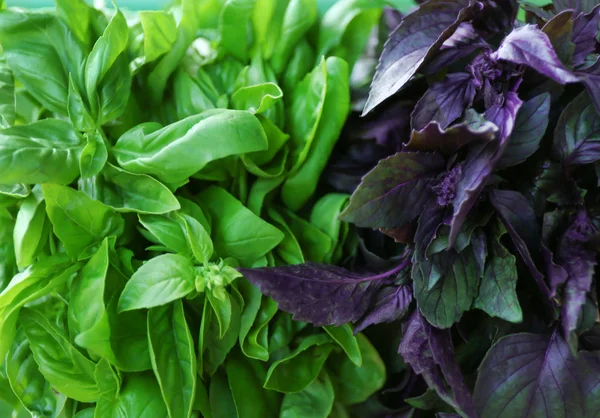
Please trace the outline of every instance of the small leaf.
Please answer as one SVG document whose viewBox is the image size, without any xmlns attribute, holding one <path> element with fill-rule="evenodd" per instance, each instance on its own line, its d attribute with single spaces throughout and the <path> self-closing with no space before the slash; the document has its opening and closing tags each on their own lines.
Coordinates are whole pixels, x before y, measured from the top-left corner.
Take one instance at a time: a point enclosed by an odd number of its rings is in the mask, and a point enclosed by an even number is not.
<svg viewBox="0 0 600 418">
<path fill-rule="evenodd" d="M 119 300 L 118 310 L 121 312 L 135 309 L 150 308 L 163 305 L 186 296 L 195 289 L 194 281 L 195 273 L 192 263 L 184 256 L 173 254 L 164 254 L 148 261 L 138 269 L 127 283 Z"/>
</svg>

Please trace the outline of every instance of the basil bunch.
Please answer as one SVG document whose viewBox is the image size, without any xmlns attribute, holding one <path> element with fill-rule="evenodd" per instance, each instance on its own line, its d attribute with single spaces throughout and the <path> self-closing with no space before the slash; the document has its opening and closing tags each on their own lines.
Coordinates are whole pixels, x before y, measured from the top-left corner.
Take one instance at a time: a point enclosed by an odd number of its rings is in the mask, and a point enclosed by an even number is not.
<svg viewBox="0 0 600 418">
<path fill-rule="evenodd" d="M 337 218 L 348 202 L 348 194 L 317 194 L 318 182 L 350 110 L 350 75 L 380 17 L 382 2 L 343 0 L 319 16 L 316 0 L 181 0 L 166 10 L 129 14 L 117 9 L 96 9 L 79 0 L 57 0 L 55 11 L 0 10 L 0 306 L 0 409 L 3 415 L 50 417 L 307 417 L 348 416 L 347 406 L 361 402 L 384 385 L 385 369 L 378 353 L 363 335 L 354 335 L 350 326 L 318 328 L 295 320 L 240 275 L 237 269 L 315 262 L 335 264 L 355 249 L 356 237 Z"/>
</svg>

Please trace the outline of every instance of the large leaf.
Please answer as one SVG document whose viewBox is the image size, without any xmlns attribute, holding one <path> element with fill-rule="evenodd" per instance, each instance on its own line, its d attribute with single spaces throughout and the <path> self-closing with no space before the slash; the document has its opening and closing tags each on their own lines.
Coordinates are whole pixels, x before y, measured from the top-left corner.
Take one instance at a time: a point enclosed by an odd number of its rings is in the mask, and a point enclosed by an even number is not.
<svg viewBox="0 0 600 418">
<path fill-rule="evenodd" d="M 492 347 L 481 364 L 475 389 L 475 402 L 478 413 L 483 417 L 495 417 L 504 414 L 516 417 L 558 417 L 585 416 L 583 398 L 579 385 L 576 360 L 571 352 L 569 347 L 556 330 L 551 335 L 515 334 L 503 338 Z"/>
<path fill-rule="evenodd" d="M 373 81 L 368 99 L 362 114 L 366 114 L 386 99 L 401 89 L 421 68 L 426 62 L 441 46 L 446 39 L 450 37 L 461 21 L 465 19 L 469 13 L 469 8 L 465 8 L 466 2 L 460 1 L 435 0 L 426 3 L 417 10 L 404 18 L 399 26 L 391 33 L 382 53 Z"/>
<path fill-rule="evenodd" d="M 366 311 L 372 297 L 378 286 L 378 276 L 373 279 L 355 274 L 338 267 L 308 263 L 301 265 L 254 269 L 242 269 L 245 278 L 260 288 L 263 293 L 277 301 L 280 309 L 292 313 L 296 320 L 310 322 L 316 325 L 340 325 L 358 320 Z"/>
<path fill-rule="evenodd" d="M 585 164 L 594 162 L 600 159 L 600 118 L 587 92 L 583 92 L 570 103 L 561 114 L 555 129 L 554 146 L 556 152 L 559 156 L 564 165 L 568 165 Z"/>
<path fill-rule="evenodd" d="M 450 332 L 433 328 L 418 312 L 413 314 L 405 330 L 399 350 L 404 359 L 413 369 L 416 373 L 422 375 L 429 386 L 434 389 L 441 398 L 456 409 L 465 417 L 476 417 L 475 406 L 472 398 L 456 360 Z"/>
<path fill-rule="evenodd" d="M 55 119 L 46 119 L 29 125 L 16 126 L 0 131 L 0 183 L 5 184 L 26 183 L 26 184 L 50 182 L 60 184 L 70 184 L 79 173 L 79 155 L 82 151 L 85 144 L 82 136 L 67 122 Z"/>
<path fill-rule="evenodd" d="M 163 128 L 159 124 L 150 122 L 137 126 L 120 137 L 113 150 L 119 163 L 124 169 L 134 173 L 154 175 L 165 182 L 179 184 L 206 166 L 209 162 L 229 156 L 264 150 L 268 149 L 268 142 L 262 126 L 255 116 L 246 111 L 218 109 L 191 116 Z M 216 137 L 221 139 L 215 142 Z"/>
<path fill-rule="evenodd" d="M 390 228 L 399 227 L 416 219 L 421 212 L 423 206 L 432 194 L 429 185 L 430 179 L 437 174 L 444 166 L 444 159 L 437 153 L 400 152 L 379 162 L 377 166 L 364 177 L 360 185 L 350 199 L 350 204 L 341 215 L 342 220 L 353 223 L 360 227 L 383 228 Z"/>
<path fill-rule="evenodd" d="M 166 404 L 170 418 L 191 417 L 194 400 L 197 373 L 196 368 L 196 359 L 193 341 L 185 317 L 183 306 L 181 300 L 171 304 L 151 309 L 148 314 L 148 332 L 153 368 L 161 389 L 162 394 Z"/>
</svg>

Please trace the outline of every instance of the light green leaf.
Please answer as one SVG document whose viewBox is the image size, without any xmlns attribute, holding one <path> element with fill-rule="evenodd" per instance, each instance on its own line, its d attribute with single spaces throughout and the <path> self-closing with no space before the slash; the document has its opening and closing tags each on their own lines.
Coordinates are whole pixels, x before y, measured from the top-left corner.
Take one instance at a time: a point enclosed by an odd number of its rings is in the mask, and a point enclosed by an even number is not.
<svg viewBox="0 0 600 418">
<path fill-rule="evenodd" d="M 215 314 L 219 327 L 219 338 L 223 339 L 225 334 L 230 327 L 232 311 L 232 306 L 230 294 L 226 292 L 220 292 L 225 297 L 217 298 L 212 291 L 207 291 L 206 294 L 209 302 Z"/>
<path fill-rule="evenodd" d="M 342 254 L 345 235 L 348 231 L 345 224 L 339 219 L 340 215 L 348 203 L 349 195 L 340 193 L 330 193 L 320 198 L 314 205 L 310 217 L 310 222 L 330 237 L 333 244 L 332 252 L 324 259 L 328 263 L 337 263 Z"/>
<path fill-rule="evenodd" d="M 211 186 L 202 192 L 199 196 L 202 202 L 203 207 L 207 209 L 213 219 L 213 240 L 216 252 L 222 256 L 226 255 L 237 259 L 243 265 L 250 263 L 264 255 L 275 247 L 283 238 L 283 234 L 276 228 L 256 216 L 236 199 L 222 188 Z"/>
<path fill-rule="evenodd" d="M 277 101 L 283 97 L 283 93 L 279 87 L 274 83 L 269 82 L 246 87 L 242 87 L 235 91 L 232 96 L 232 103 L 234 108 L 240 110 L 247 110 L 255 114 L 260 114 L 271 108 Z"/>
<path fill-rule="evenodd" d="M 301 247 L 293 233 L 285 221 L 285 220 L 274 208 L 270 207 L 267 210 L 269 217 L 279 228 L 284 234 L 284 238 L 276 248 L 275 250 L 282 260 L 288 264 L 300 264 L 306 262 Z"/>
<path fill-rule="evenodd" d="M 118 212 L 134 212 L 142 214 L 163 214 L 180 209 L 180 205 L 177 199 L 167 187 L 157 180 L 152 177 L 145 174 L 134 174 L 108 163 L 102 173 L 105 182 L 102 186 L 102 196 L 97 198 Z"/>
<path fill-rule="evenodd" d="M 196 359 L 192 337 L 186 321 L 182 301 L 176 301 L 172 304 L 150 309 L 148 316 L 148 333 L 153 369 L 161 388 L 161 392 L 171 418 L 183 418 L 191 416 L 196 390 Z"/>
<path fill-rule="evenodd" d="M 268 149 L 268 142 L 263 129 L 256 117 L 245 111 L 219 109 L 207 111 L 201 114 L 192 116 L 162 128 L 157 123 L 147 123 L 139 125 L 126 133 L 118 140 L 114 148 L 115 155 L 120 165 L 128 171 L 153 175 L 165 182 L 178 184 L 185 181 L 192 175 L 204 168 L 209 162 L 229 156 Z M 214 140 L 220 138 L 219 142 Z"/>
<path fill-rule="evenodd" d="M 266 60 L 270 59 L 277 44 L 280 40 L 280 33 L 285 13 L 290 0 L 256 0 L 256 4 L 254 8 L 252 19 L 253 27 L 253 33 L 255 37 L 255 44 L 261 48 L 262 55 Z"/>
<path fill-rule="evenodd" d="M 330 326 L 324 326 L 323 328 L 333 340 L 337 342 L 344 351 L 352 363 L 359 367 L 362 365 L 362 358 L 360 348 L 356 337 L 354 336 L 352 328 L 347 324 L 338 327 Z"/>
<path fill-rule="evenodd" d="M 20 199 L 25 198 L 30 195 L 31 190 L 29 186 L 25 184 L 17 183 L 19 184 L 15 184 L 9 185 L 0 184 L 0 195 L 8 196 L 16 199 Z"/>
<path fill-rule="evenodd" d="M 281 407 L 280 418 L 327 418 L 332 410 L 335 397 L 334 388 L 328 375 L 324 372 L 308 386 L 303 391 L 292 393 L 288 393 L 284 396 Z"/>
<path fill-rule="evenodd" d="M 137 309 L 150 308 L 163 305 L 186 296 L 195 289 L 194 282 L 195 274 L 193 264 L 184 256 L 173 254 L 165 254 L 154 258 L 145 263 L 138 269 L 127 283 L 119 300 L 118 308 L 120 312 Z"/>
<path fill-rule="evenodd" d="M 14 79 L 12 72 L 8 65 L 3 55 L 0 59 L 0 127 L 8 127 L 14 124 L 16 116 L 16 103 Z"/>
<path fill-rule="evenodd" d="M 160 388 L 156 380 L 152 374 L 146 373 L 136 373 L 128 375 L 119 396 L 116 399 L 110 400 L 105 397 L 101 399 L 97 404 L 94 418 L 164 418 L 168 416 L 167 408 L 161 396 Z"/>
<path fill-rule="evenodd" d="M 160 244 L 177 253 L 186 255 L 188 252 L 188 244 L 185 233 L 180 222 L 173 216 L 167 215 L 146 215 L 140 214 L 139 217 L 140 223 L 148 230 L 151 235 L 143 234 L 151 241 Z"/>
<path fill-rule="evenodd" d="M 286 66 L 294 48 L 300 40 L 313 25 L 317 19 L 317 6 L 315 0 L 290 0 L 284 16 L 279 38 L 271 60 L 275 74 L 281 74 L 284 70 Z"/>
<path fill-rule="evenodd" d="M 109 320 L 104 301 L 106 278 L 109 266 L 109 239 L 104 239 L 97 252 L 86 264 L 72 282 L 68 310 L 68 321 L 70 333 L 77 345 L 88 350 L 96 356 L 105 357 L 113 361 L 115 357 L 112 351 L 110 340 L 111 334 Z"/>
<path fill-rule="evenodd" d="M 23 269 L 33 263 L 40 248 L 43 244 L 47 234 L 45 227 L 46 221 L 45 203 L 40 189 L 36 188 L 33 193 L 24 199 L 17 214 L 13 235 L 15 256 L 17 265 Z"/>
<path fill-rule="evenodd" d="M 28 338 L 31 350 L 41 373 L 54 387 L 58 391 L 73 399 L 82 402 L 93 402 L 97 400 L 100 394 L 99 389 L 94 376 L 95 364 L 84 356 L 74 347 L 70 343 L 66 335 L 40 313 L 32 309 L 25 308 L 20 311 L 19 319 Z"/>
<path fill-rule="evenodd" d="M 219 24 L 220 46 L 228 53 L 243 62 L 248 61 L 250 47 L 249 26 L 251 22 L 251 18 L 257 0 L 227 0 L 223 6 L 221 11 Z"/>
<path fill-rule="evenodd" d="M 280 211 L 290 229 L 302 248 L 303 253 L 306 260 L 319 263 L 324 263 L 328 255 L 332 252 L 333 246 L 333 242 L 329 236 L 313 225 L 285 208 L 281 208 Z"/>
<path fill-rule="evenodd" d="M 193 217 L 184 213 L 180 213 L 179 219 L 185 230 L 185 234 L 189 248 L 195 259 L 200 263 L 207 264 L 213 255 L 214 249 L 212 240 L 209 234 L 201 223 Z"/>
<path fill-rule="evenodd" d="M 93 110 L 96 103 L 96 89 L 100 83 L 107 74 L 121 53 L 126 49 L 129 37 L 129 31 L 126 20 L 121 11 L 117 10 L 116 14 L 111 19 L 102 36 L 95 43 L 87 59 L 85 66 L 85 83 L 87 95 L 89 99 Z"/>
<path fill-rule="evenodd" d="M 57 393 L 52 390 L 52 386 L 44 377 L 40 372 L 29 347 L 29 342 L 25 337 L 24 331 L 20 330 L 6 359 L 6 374 L 13 392 L 19 399 L 22 404 L 33 416 L 53 418 L 58 417 L 65 404 L 67 397 L 63 394 Z"/>
<path fill-rule="evenodd" d="M 255 371 L 255 369 L 248 359 L 239 354 L 239 352 L 233 352 L 228 356 L 225 368 L 229 384 L 237 412 L 237 416 L 241 418 L 262 417 L 268 417 L 275 416 L 277 409 L 269 403 L 269 398 L 266 391 L 261 387 L 263 383 Z"/>
<path fill-rule="evenodd" d="M 167 53 L 171 49 L 177 38 L 177 28 L 175 20 L 172 14 L 162 11 L 141 11 L 139 16 L 144 33 L 144 54 L 147 63 L 155 60 Z"/>
<path fill-rule="evenodd" d="M 209 397 L 210 407 L 213 418 L 239 418 L 231 389 L 230 389 L 225 372 L 219 372 L 212 377 L 210 381 Z"/>
<path fill-rule="evenodd" d="M 67 108 L 70 121 L 76 129 L 86 132 L 90 132 L 95 130 L 95 122 L 91 115 L 90 115 L 86 105 L 78 89 L 74 83 L 71 75 L 69 75 L 69 86 Z"/>
<path fill-rule="evenodd" d="M 332 355 L 331 360 L 328 364 L 328 370 L 335 387 L 336 399 L 345 404 L 351 405 L 365 401 L 370 396 L 382 388 L 386 380 L 386 371 L 384 363 L 377 351 L 364 335 L 358 334 L 357 339 L 363 361 L 362 365 L 358 366 L 349 360 L 349 358 L 341 354 L 336 354 Z"/>
<path fill-rule="evenodd" d="M 84 46 L 89 47 L 90 43 L 90 24 L 91 19 L 90 6 L 83 0 L 55 0 L 56 6 L 56 13 L 81 42 Z"/>
<path fill-rule="evenodd" d="M 17 183 L 36 184 L 49 182 L 61 184 L 70 184 L 79 173 L 79 156 L 84 146 L 84 138 L 67 122 L 55 119 L 47 119 L 27 125 L 16 126 L 0 131 L 0 184 L 13 184 Z"/>
<path fill-rule="evenodd" d="M 25 87 L 28 93 L 49 110 L 67 115 L 68 74 L 72 74 L 75 84 L 80 87 L 83 75 L 83 68 L 82 64 L 85 60 L 85 54 L 80 44 L 67 27 L 57 16 L 51 14 L 18 10 L 5 10 L 0 16 L 0 34 L 4 56 L 15 76 Z M 33 180 L 31 183 L 40 183 Z M 19 104 L 17 98 L 17 109 Z"/>
<path fill-rule="evenodd" d="M 327 82 L 325 99 L 323 104 L 322 113 L 315 131 L 313 141 L 308 141 L 310 148 L 310 154 L 299 169 L 293 172 L 283 186 L 282 191 L 282 201 L 293 210 L 298 210 L 306 203 L 316 190 L 319 179 L 327 163 L 343 127 L 350 109 L 349 78 L 349 68 L 344 60 L 334 57 L 330 57 L 325 61 Z M 292 111 L 296 110 L 292 103 Z"/>
<path fill-rule="evenodd" d="M 90 199 L 87 195 L 68 187 L 51 184 L 43 184 L 42 189 L 46 203 L 47 214 L 53 226 L 54 232 L 63 244 L 68 254 L 74 257 L 81 257 L 84 250 L 93 245 L 97 245 L 106 237 L 120 235 L 123 230 L 124 222 L 120 215 L 114 212 L 107 206 L 95 200 Z"/>
<path fill-rule="evenodd" d="M 80 171 L 82 178 L 88 178 L 96 175 L 100 173 L 106 164 L 108 157 L 108 151 L 102 135 L 97 130 L 84 135 L 87 142 L 80 155 L 79 159 Z"/>
<path fill-rule="evenodd" d="M 270 389 L 286 393 L 299 392 L 303 390 L 315 380 L 321 371 L 326 360 L 334 347 L 330 338 L 325 334 L 317 334 L 305 338 L 301 341 L 299 346 L 290 354 L 272 364 L 268 371 L 264 387 Z"/>
</svg>

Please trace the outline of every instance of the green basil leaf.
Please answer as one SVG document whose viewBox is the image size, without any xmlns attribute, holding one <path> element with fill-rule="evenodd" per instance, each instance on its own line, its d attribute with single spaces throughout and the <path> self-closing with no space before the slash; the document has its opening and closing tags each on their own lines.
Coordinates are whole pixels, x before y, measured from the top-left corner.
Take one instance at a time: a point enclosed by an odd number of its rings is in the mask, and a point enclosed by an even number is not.
<svg viewBox="0 0 600 418">
<path fill-rule="evenodd" d="M 245 355 L 247 355 L 244 350 L 244 342 L 254 322 L 260 308 L 262 295 L 259 288 L 253 285 L 248 280 L 241 280 L 237 282 L 237 288 L 241 295 L 244 301 L 244 306 L 241 317 L 239 337 L 239 344 Z"/>
<path fill-rule="evenodd" d="M 238 414 L 231 390 L 229 386 L 225 372 L 219 372 L 212 377 L 210 382 L 209 395 L 210 407 L 213 418 L 241 418 Z"/>
<path fill-rule="evenodd" d="M 98 399 L 100 392 L 94 376 L 95 364 L 84 356 L 74 347 L 70 343 L 66 335 L 39 312 L 28 308 L 23 308 L 18 316 L 29 341 L 31 350 L 40 372 L 54 387 L 58 391 L 73 399 L 82 402 L 93 402 Z"/>
<path fill-rule="evenodd" d="M 40 372 L 34 358 L 27 339 L 23 331 L 19 330 L 16 338 L 6 360 L 6 373 L 12 390 L 19 399 L 22 404 L 32 416 L 53 418 L 58 417 L 64 406 L 67 399 L 64 394 L 57 393 L 52 390 L 52 386 L 44 377 Z"/>
<path fill-rule="evenodd" d="M 184 213 L 182 213 L 179 217 L 181 223 L 185 229 L 185 234 L 189 248 L 195 259 L 200 263 L 207 264 L 210 260 L 213 254 L 214 250 L 212 239 L 211 239 L 209 234 L 201 223 L 193 217 Z"/>
<path fill-rule="evenodd" d="M 200 4 L 193 0 L 183 0 L 176 6 L 179 8 L 176 12 L 181 18 L 177 27 L 177 37 L 172 47 L 157 63 L 153 70 L 148 76 L 148 85 L 150 97 L 153 104 L 159 104 L 162 98 L 169 78 L 176 69 L 191 43 L 195 38 L 197 29 L 198 29 L 203 18 L 202 13 L 203 6 L 208 6 L 208 4 Z"/>
<path fill-rule="evenodd" d="M 17 272 L 16 253 L 14 245 L 13 234 L 15 227 L 15 221 L 9 212 L 5 209 L 0 209 L 0 293 L 6 287 Z"/>
<path fill-rule="evenodd" d="M 236 199 L 222 188 L 211 186 L 199 195 L 203 205 L 213 217 L 213 241 L 217 254 L 229 256 L 235 258 L 243 265 L 247 265 L 264 255 L 275 247 L 283 238 L 283 234 L 276 228 L 256 216 Z"/>
<path fill-rule="evenodd" d="M 298 417 L 327 418 L 332 410 L 335 397 L 334 389 L 330 379 L 327 373 L 323 373 L 303 390 L 299 392 L 292 393 L 288 393 L 284 396 L 281 407 L 280 418 L 294 418 Z"/>
<path fill-rule="evenodd" d="M 19 184 L 5 185 L 4 184 L 0 185 L 0 195 L 11 197 L 17 199 L 21 199 L 25 198 L 30 195 L 31 190 L 29 186 L 25 184 Z"/>
<path fill-rule="evenodd" d="M 96 90 L 101 81 L 107 74 L 121 53 L 126 49 L 129 37 L 129 31 L 126 20 L 121 11 L 117 10 L 116 14 L 111 19 L 102 36 L 95 43 L 87 59 L 85 66 L 85 82 L 86 92 L 94 111 L 96 103 Z"/>
<path fill-rule="evenodd" d="M 231 296 L 225 291 L 219 292 L 221 297 L 218 297 L 211 289 L 207 289 L 206 293 L 207 299 L 213 310 L 219 326 L 219 338 L 223 339 L 225 334 L 229 328 L 231 323 L 232 307 Z"/>
<path fill-rule="evenodd" d="M 80 171 L 82 178 L 88 178 L 96 175 L 100 173 L 106 164 L 108 157 L 108 151 L 102 135 L 97 131 L 85 134 L 85 137 L 87 142 L 80 155 L 79 159 Z"/>
<path fill-rule="evenodd" d="M 68 122 L 54 119 L 46 119 L 27 125 L 16 126 L 0 131 L 0 182 L 4 184 L 24 183 L 29 184 L 39 184 L 49 182 L 60 184 L 70 184 L 79 174 L 79 155 L 84 146 L 84 139 Z"/>
<path fill-rule="evenodd" d="M 247 358 L 243 357 L 237 352 L 233 352 L 228 358 L 225 367 L 226 372 L 233 399 L 236 406 L 237 413 L 239 417 L 268 417 L 277 415 L 277 406 L 271 405 L 266 392 L 262 387 L 262 382 Z"/>
<path fill-rule="evenodd" d="M 352 69 L 356 61 L 364 51 L 373 29 L 380 19 L 385 2 L 368 0 L 342 0 L 333 5 L 324 15 L 320 25 L 317 46 L 318 56 L 325 56 L 334 55 L 344 59 Z"/>
<path fill-rule="evenodd" d="M 156 380 L 152 374 L 146 373 L 137 373 L 128 375 L 121 391 L 116 399 L 110 400 L 104 396 L 97 404 L 94 417 L 99 418 L 130 418 L 134 417 L 139 418 L 164 418 L 168 416 L 167 408 L 161 396 L 160 388 Z"/>
<path fill-rule="evenodd" d="M 139 15 L 144 34 L 144 55 L 147 63 L 157 59 L 170 51 L 177 38 L 177 26 L 174 18 L 172 14 L 162 11 L 141 11 Z"/>
<path fill-rule="evenodd" d="M 309 72 L 313 67 L 315 60 L 315 53 L 306 39 L 301 39 L 295 47 L 284 74 L 283 75 L 283 87 L 286 96 L 291 97 L 295 89 Z"/>
<path fill-rule="evenodd" d="M 54 232 L 63 244 L 68 254 L 74 257 L 81 257 L 84 250 L 93 245 L 97 245 L 106 237 L 120 235 L 124 227 L 124 222 L 120 215 L 114 212 L 107 206 L 98 201 L 90 199 L 87 195 L 68 187 L 51 184 L 43 184 L 42 189 L 46 203 L 47 214 L 53 226 Z"/>
<path fill-rule="evenodd" d="M 192 338 L 186 321 L 182 301 L 176 301 L 175 303 L 150 309 L 148 316 L 148 333 L 153 369 L 161 388 L 161 392 L 171 418 L 180 418 L 190 417 L 192 413 L 192 408 L 196 391 L 196 358 Z"/>
<path fill-rule="evenodd" d="M 108 314 L 106 310 L 104 298 L 105 294 L 105 287 L 109 265 L 109 244 L 108 239 L 104 239 L 97 252 L 80 271 L 71 284 L 71 288 L 68 312 L 69 331 L 77 345 L 100 357 L 105 357 L 114 361 L 115 356 L 112 351 L 110 339 L 111 335 Z"/>
<path fill-rule="evenodd" d="M 270 389 L 286 393 L 299 392 L 303 390 L 315 380 L 321 371 L 326 360 L 334 347 L 331 343 L 331 339 L 325 334 L 316 334 L 303 339 L 295 350 L 285 357 L 273 363 L 268 371 L 264 387 Z"/>
<path fill-rule="evenodd" d="M 281 74 L 284 70 L 295 46 L 317 20 L 317 6 L 315 0 L 290 0 L 284 16 L 279 38 L 271 60 L 275 74 Z"/>
<path fill-rule="evenodd" d="M 313 207 L 310 217 L 310 222 L 330 237 L 333 243 L 332 250 L 325 259 L 326 262 L 333 263 L 338 262 L 342 255 L 345 236 L 349 230 L 345 228 L 346 224 L 339 219 L 340 214 L 345 208 L 349 199 L 349 195 L 340 193 L 330 193 L 320 198 Z"/>
<path fill-rule="evenodd" d="M 67 114 L 68 74 L 72 75 L 77 86 L 81 85 L 83 70 L 81 63 L 85 62 L 84 52 L 78 40 L 56 16 L 44 13 L 7 10 L 0 15 L 0 38 L 2 42 L 3 53 L 16 79 L 24 85 L 29 94 L 49 110 L 65 115 Z M 29 183 L 40 183 L 34 180 Z"/>
<path fill-rule="evenodd" d="M 140 223 L 149 231 L 150 235 L 144 234 L 150 241 L 160 244 L 177 253 L 186 255 L 188 252 L 188 242 L 184 231 L 181 227 L 181 223 L 177 221 L 175 217 L 167 215 L 144 215 L 140 214 L 139 217 Z"/>
<path fill-rule="evenodd" d="M 247 110 L 255 114 L 259 114 L 264 112 L 271 108 L 275 103 L 283 97 L 283 91 L 274 83 L 269 82 L 246 87 L 242 87 L 235 91 L 232 96 L 232 103 L 234 108 L 240 110 Z"/>
<path fill-rule="evenodd" d="M 280 208 L 279 212 L 284 218 L 291 231 L 300 245 L 306 260 L 320 263 L 324 263 L 327 256 L 333 250 L 333 243 L 330 237 L 319 229 L 310 223 L 296 215 L 292 212 L 284 208 Z"/>
<path fill-rule="evenodd" d="M 124 134 L 117 142 L 114 148 L 115 155 L 119 163 L 124 169 L 136 173 L 144 173 L 153 175 L 167 183 L 178 183 L 186 181 L 190 176 L 204 168 L 209 162 L 233 155 L 268 149 L 268 142 L 264 131 L 255 116 L 245 111 L 219 109 L 192 116 L 163 128 L 154 123 L 142 124 Z M 222 140 L 214 141 L 215 136 Z"/>
<path fill-rule="evenodd" d="M 242 343 L 242 351 L 247 357 L 263 361 L 268 361 L 270 352 L 269 347 L 269 323 L 275 316 L 278 310 L 276 302 L 272 299 L 267 297 L 262 297 L 261 304 L 255 319 L 247 335 L 247 338 Z"/>
<path fill-rule="evenodd" d="M 257 0 L 227 0 L 222 7 L 219 24 L 220 46 L 228 53 L 243 62 L 248 61 L 251 40 L 249 36 L 249 26 L 251 22 L 251 18 Z"/>
<path fill-rule="evenodd" d="M 91 39 L 90 38 L 91 31 L 90 30 L 91 12 L 90 7 L 82 0 L 55 0 L 57 14 L 73 33 L 84 46 L 89 47 Z"/>
<path fill-rule="evenodd" d="M 174 254 L 166 254 L 154 258 L 145 263 L 138 269 L 127 283 L 120 297 L 118 306 L 119 312 L 137 309 L 157 307 L 184 297 L 195 289 L 194 281 L 195 277 L 194 265 L 185 257 Z"/>
<path fill-rule="evenodd" d="M 110 69 L 100 84 L 98 90 L 99 110 L 99 123 L 104 124 L 114 120 L 122 116 L 129 104 L 132 81 L 132 77 L 128 61 L 126 54 L 121 54 Z"/>
<path fill-rule="evenodd" d="M 3 55 L 0 59 L 0 127 L 7 127 L 11 126 L 15 123 L 16 115 L 16 101 L 14 79 L 13 74 Z"/>
<path fill-rule="evenodd" d="M 118 212 L 134 212 L 142 214 L 163 214 L 180 209 L 180 205 L 177 199 L 169 189 L 159 181 L 148 175 L 131 173 L 107 162 L 102 174 L 105 181 L 102 185 L 102 196 L 90 196 L 101 201 Z"/>
<path fill-rule="evenodd" d="M 204 418 L 212 418 L 212 413 L 210 407 L 210 403 L 207 390 L 202 380 L 198 380 L 196 386 L 196 393 L 194 401 L 193 410 L 196 411 L 200 411 L 200 412 Z"/>
<path fill-rule="evenodd" d="M 46 221 L 45 203 L 41 192 L 37 187 L 33 193 L 24 199 L 17 214 L 13 235 L 14 243 L 14 250 L 17 266 L 24 268 L 33 263 L 46 237 L 47 230 L 45 229 Z"/>
<path fill-rule="evenodd" d="M 201 66 L 194 78 L 183 70 L 179 70 L 175 73 L 173 81 L 173 93 L 178 119 L 184 119 L 190 116 L 198 114 L 216 107 L 219 97 L 219 93 L 214 86 L 211 79 Z"/>
<path fill-rule="evenodd" d="M 217 320 L 209 303 L 205 303 L 200 334 L 200 350 L 202 353 L 202 366 L 204 370 L 209 376 L 213 376 L 217 370 L 224 362 L 228 354 L 235 345 L 238 339 L 240 328 L 241 304 L 237 297 L 231 297 L 231 323 L 224 336 L 220 339 L 220 328 Z M 213 415 L 218 416 L 214 410 Z"/>
<path fill-rule="evenodd" d="M 67 111 L 71 122 L 75 128 L 81 131 L 90 132 L 95 130 L 95 122 L 91 115 L 90 115 L 86 105 L 78 89 L 75 85 L 71 75 L 69 77 L 69 87 L 68 94 Z"/>
<path fill-rule="evenodd" d="M 248 197 L 247 208 L 252 211 L 255 215 L 260 216 L 268 196 L 279 186 L 284 182 L 285 176 L 284 175 L 276 177 L 268 177 L 258 178 L 251 187 Z"/>
<path fill-rule="evenodd" d="M 327 78 L 326 93 L 321 116 L 312 142 L 310 155 L 299 169 L 291 174 L 282 189 L 282 199 L 288 207 L 297 210 L 304 205 L 316 190 L 319 178 L 327 163 L 340 134 L 350 109 L 349 82 L 349 69 L 345 61 L 335 57 L 330 57 L 325 61 Z"/>
<path fill-rule="evenodd" d="M 345 324 L 337 327 L 331 326 L 324 326 L 323 328 L 335 342 L 336 341 L 346 354 L 352 363 L 359 367 L 362 365 L 362 358 L 361 353 L 357 339 L 354 335 L 352 329 L 349 324 Z"/>
<path fill-rule="evenodd" d="M 386 371 L 385 366 L 377 351 L 364 335 L 358 334 L 357 339 L 363 361 L 360 367 L 355 364 L 344 355 L 340 354 L 334 354 L 328 363 L 328 370 L 335 386 L 336 400 L 349 405 L 359 403 L 364 401 L 375 392 L 382 388 L 386 380 Z"/>
<path fill-rule="evenodd" d="M 288 264 L 300 264 L 306 262 L 301 247 L 289 226 L 287 224 L 284 219 L 275 209 L 270 207 L 267 211 L 269 217 L 279 228 L 284 234 L 284 238 L 276 248 L 275 250 L 282 260 Z"/>
</svg>

